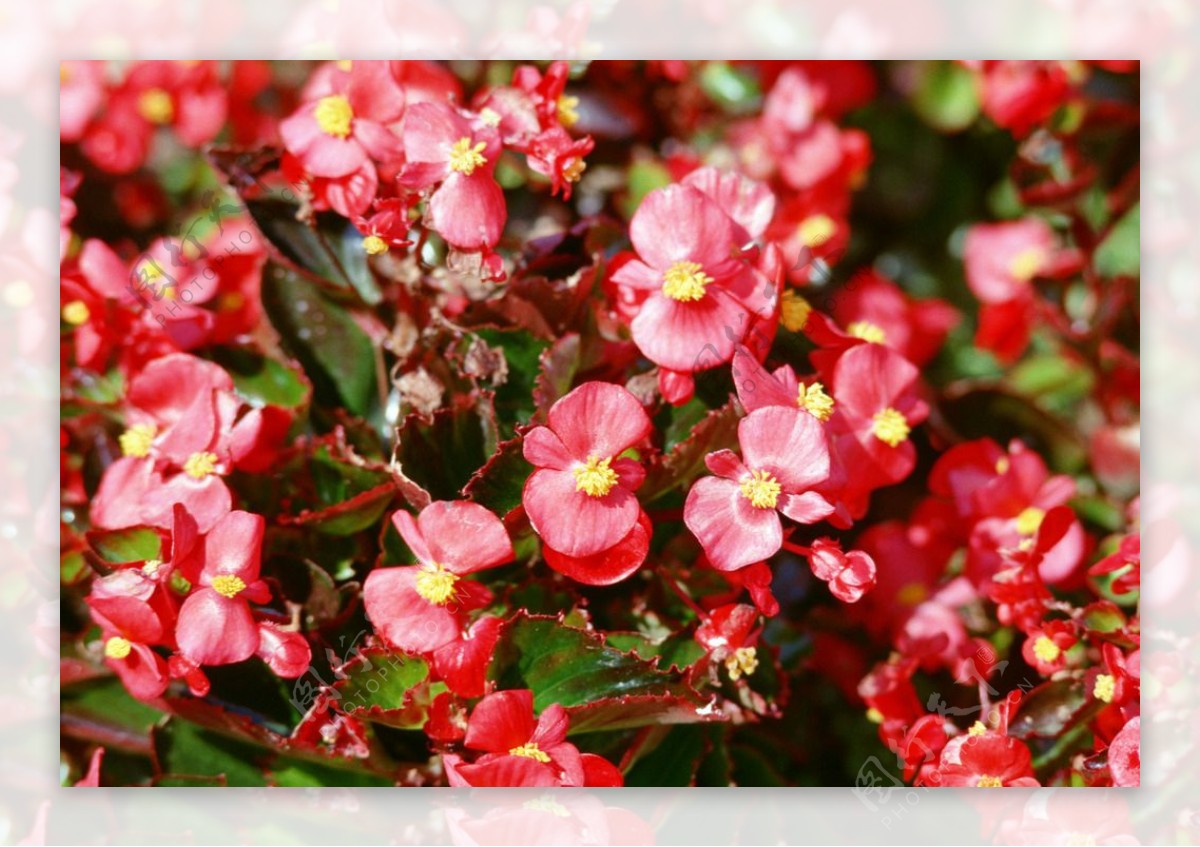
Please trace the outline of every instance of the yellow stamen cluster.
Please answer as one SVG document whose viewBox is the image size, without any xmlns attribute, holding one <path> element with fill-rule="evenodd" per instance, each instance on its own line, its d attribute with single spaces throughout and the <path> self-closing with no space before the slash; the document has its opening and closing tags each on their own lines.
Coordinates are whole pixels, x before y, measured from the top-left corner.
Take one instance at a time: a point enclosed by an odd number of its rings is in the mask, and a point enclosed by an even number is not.
<svg viewBox="0 0 1200 847">
<path fill-rule="evenodd" d="M 751 472 L 750 476 L 741 482 L 740 489 L 742 493 L 750 502 L 753 507 L 761 509 L 775 509 L 781 490 L 781 486 L 768 471 L 757 470 Z"/>
<path fill-rule="evenodd" d="M 380 236 L 372 234 L 365 237 L 362 243 L 364 251 L 369 255 L 377 255 L 387 252 L 388 248 L 387 244 Z"/>
<path fill-rule="evenodd" d="M 822 383 L 815 382 L 807 386 L 800 384 L 797 401 L 798 406 L 806 410 L 816 418 L 824 422 L 830 419 L 836 402 L 824 391 Z"/>
<path fill-rule="evenodd" d="M 354 114 L 353 110 L 347 98 L 339 94 L 325 96 L 320 99 L 314 109 L 313 115 L 321 131 L 334 138 L 345 139 L 350 135 Z"/>
<path fill-rule="evenodd" d="M 1022 511 L 1016 518 L 1016 528 L 1019 534 L 1023 536 L 1032 536 L 1037 533 L 1045 517 L 1045 511 L 1036 507 L 1030 506 Z"/>
<path fill-rule="evenodd" d="M 470 176 L 477 168 L 486 164 L 487 160 L 482 151 L 487 148 L 486 142 L 479 142 L 472 146 L 470 138 L 462 137 L 455 142 L 451 149 L 448 165 L 452 170 L 466 176 Z"/>
<path fill-rule="evenodd" d="M 582 159 L 577 157 L 572 157 L 563 168 L 562 174 L 564 179 L 568 182 L 573 183 L 578 182 L 587 166 L 586 162 Z"/>
<path fill-rule="evenodd" d="M 337 60 L 335 64 L 340 71 L 348 73 L 352 70 L 353 63 L 352 60 Z"/>
<path fill-rule="evenodd" d="M 792 290 L 788 289 L 783 292 L 781 300 L 781 322 L 786 329 L 792 332 L 799 332 L 803 330 L 813 309 L 806 299 Z"/>
<path fill-rule="evenodd" d="M 712 278 L 703 272 L 702 266 L 698 263 L 689 261 L 675 262 L 664 274 L 662 291 L 665 296 L 680 302 L 694 302 L 702 299 L 705 295 L 707 285 L 713 282 Z"/>
<path fill-rule="evenodd" d="M 1051 663 L 1056 661 L 1060 656 L 1062 651 L 1054 641 L 1048 637 L 1043 635 L 1036 639 L 1033 645 L 1033 653 L 1038 660 L 1044 663 Z"/>
<path fill-rule="evenodd" d="M 564 127 L 571 127 L 578 121 L 579 117 L 577 109 L 579 102 L 579 98 L 574 96 L 566 95 L 561 95 L 557 101 L 557 115 L 560 122 Z"/>
<path fill-rule="evenodd" d="M 987 728 L 983 722 L 977 720 L 970 728 L 968 731 L 969 736 L 977 737 L 986 734 Z"/>
<path fill-rule="evenodd" d="M 995 465 L 995 472 L 999 475 L 1003 475 L 1007 473 L 1011 466 L 1009 458 L 1005 456 L 998 459 Z"/>
<path fill-rule="evenodd" d="M 854 321 L 847 328 L 847 332 L 852 336 L 859 338 L 869 343 L 882 344 L 886 342 L 886 333 L 882 328 L 875 324 L 868 321 Z"/>
<path fill-rule="evenodd" d="M 149 577 L 155 577 L 162 564 L 161 560 L 157 559 L 150 559 L 145 562 L 141 569 L 142 573 Z"/>
<path fill-rule="evenodd" d="M 532 741 L 527 743 L 510 749 L 509 754 L 515 756 L 531 759 L 543 763 L 549 763 L 551 760 L 549 756 L 539 748 L 537 744 Z"/>
<path fill-rule="evenodd" d="M 911 430 L 905 417 L 894 408 L 889 407 L 873 415 L 873 433 L 875 437 L 892 447 L 896 447 L 907 439 Z"/>
<path fill-rule="evenodd" d="M 126 658 L 131 652 L 131 643 L 127 640 L 121 637 L 111 637 L 106 642 L 104 648 L 104 653 L 107 658 L 118 660 Z"/>
<path fill-rule="evenodd" d="M 137 107 L 139 114 L 151 123 L 161 125 L 169 123 L 174 115 L 174 107 L 170 94 L 161 88 L 152 88 L 143 92 L 138 98 Z"/>
<path fill-rule="evenodd" d="M 120 435 L 119 442 L 123 455 L 136 458 L 143 458 L 148 455 L 153 441 L 157 433 L 154 424 L 135 424 Z"/>
<path fill-rule="evenodd" d="M 186 474 L 194 479 L 201 480 L 215 472 L 218 457 L 212 452 L 198 452 L 191 455 L 184 464 L 183 469 Z"/>
<path fill-rule="evenodd" d="M 213 578 L 211 582 L 212 589 L 223 596 L 231 599 L 246 589 L 246 584 L 241 578 L 235 575 L 226 574 L 222 574 Z"/>
<path fill-rule="evenodd" d="M 64 322 L 73 326 L 79 326 L 87 322 L 90 318 L 90 311 L 87 305 L 81 300 L 74 300 L 63 305 L 61 309 L 61 315 Z"/>
<path fill-rule="evenodd" d="M 977 787 L 986 788 L 1000 788 L 1004 786 L 1000 778 L 988 775 L 982 775 L 977 782 Z"/>
<path fill-rule="evenodd" d="M 755 647 L 740 647 L 727 656 L 724 662 L 731 680 L 736 681 L 743 675 L 748 676 L 754 673 L 758 665 Z"/>
<path fill-rule="evenodd" d="M 1106 674 L 1100 674 L 1096 678 L 1093 688 L 1093 696 L 1100 701 L 1107 703 L 1111 703 L 1115 695 L 1115 679 L 1112 675 Z"/>
<path fill-rule="evenodd" d="M 836 224 L 829 216 L 822 214 L 816 214 L 806 218 L 798 225 L 797 234 L 801 242 L 810 249 L 820 247 L 831 239 L 836 232 Z"/>
<path fill-rule="evenodd" d="M 1034 247 L 1029 247 L 1017 254 L 1010 262 L 1009 271 L 1014 278 L 1021 281 L 1028 281 L 1034 277 L 1041 268 L 1045 260 L 1044 252 L 1040 248 Z"/>
<path fill-rule="evenodd" d="M 448 570 L 439 563 L 427 563 L 422 565 L 416 577 L 416 591 L 422 598 L 435 605 L 446 605 L 454 598 L 456 584 L 459 579 L 458 575 Z"/>
<path fill-rule="evenodd" d="M 618 482 L 618 475 L 611 467 L 611 458 L 602 458 L 593 455 L 588 457 L 587 463 L 577 465 L 572 472 L 576 481 L 576 490 L 593 497 L 602 497 L 607 495 Z"/>
</svg>

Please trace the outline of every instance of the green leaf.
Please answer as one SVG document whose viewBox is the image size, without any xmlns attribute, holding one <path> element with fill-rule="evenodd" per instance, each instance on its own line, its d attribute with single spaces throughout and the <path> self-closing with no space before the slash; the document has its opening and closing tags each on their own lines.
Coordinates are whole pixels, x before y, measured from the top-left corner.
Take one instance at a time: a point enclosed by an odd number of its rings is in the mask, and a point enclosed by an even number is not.
<svg viewBox="0 0 1200 847">
<path fill-rule="evenodd" d="M 559 339 L 542 353 L 538 361 L 538 372 L 534 397 L 537 407 L 539 419 L 543 420 L 555 402 L 567 394 L 570 390 L 581 364 L 581 351 L 580 336 L 576 333 L 570 333 Z"/>
<path fill-rule="evenodd" d="M 267 784 L 260 761 L 267 755 L 265 751 L 242 741 L 236 740 L 178 719 L 173 719 L 154 733 L 155 750 L 162 777 L 172 777 L 172 785 L 180 777 L 205 777 L 217 780 L 219 784 L 229 786 L 263 786 Z"/>
<path fill-rule="evenodd" d="M 212 358 L 230 374 L 238 394 L 255 406 L 273 405 L 289 409 L 304 406 L 310 399 L 312 388 L 302 372 L 262 354 L 246 348 L 218 347 L 212 351 Z"/>
<path fill-rule="evenodd" d="M 926 121 L 939 130 L 953 132 L 964 129 L 976 119 L 980 110 L 979 90 L 973 73 L 956 61 L 937 61 L 922 64 L 919 84 L 914 96 L 914 108 Z"/>
<path fill-rule="evenodd" d="M 142 526 L 116 530 L 94 530 L 87 533 L 87 540 L 93 551 L 104 561 L 111 564 L 122 564 L 162 558 L 162 537 L 156 529 Z"/>
<path fill-rule="evenodd" d="M 692 425 L 686 438 L 670 447 L 668 451 L 654 458 L 647 466 L 647 478 L 639 492 L 644 501 L 648 502 L 674 488 L 687 485 L 705 470 L 704 459 L 709 452 L 737 446 L 736 434 L 739 417 L 736 405 L 731 401 L 718 409 L 708 412 L 699 422 Z"/>
<path fill-rule="evenodd" d="M 660 742 L 648 753 L 638 758 L 625 776 L 625 786 L 630 787 L 685 787 L 693 784 L 700 762 L 706 751 L 706 742 L 703 726 L 675 726 L 662 733 Z"/>
<path fill-rule="evenodd" d="M 439 409 L 430 416 L 415 412 L 407 416 L 397 430 L 396 458 L 405 476 L 424 488 L 437 500 L 455 500 L 475 473 L 483 467 L 496 448 L 498 436 L 489 394 L 484 394 L 475 405 Z"/>
<path fill-rule="evenodd" d="M 62 734 L 97 742 L 132 753 L 146 754 L 150 752 L 149 732 L 154 725 L 165 716 L 163 712 L 135 699 L 128 693 L 119 679 L 113 676 L 106 676 L 63 687 L 60 708 Z"/>
<path fill-rule="evenodd" d="M 427 703 L 432 700 L 431 686 L 424 684 L 429 674 L 429 668 L 425 660 L 379 647 L 369 647 L 357 652 L 356 657 L 338 671 L 339 679 L 332 688 L 341 696 L 335 702 L 336 707 L 348 715 L 403 729 L 415 729 L 423 726 L 427 715 Z M 437 683 L 438 687 L 444 691 L 444 685 Z"/>
<path fill-rule="evenodd" d="M 699 81 L 701 87 L 712 100 L 726 111 L 735 114 L 744 114 L 754 111 L 760 105 L 761 93 L 756 80 L 725 62 L 712 61 L 705 64 L 701 71 Z"/>
<path fill-rule="evenodd" d="M 464 497 L 484 506 L 502 518 L 521 504 L 524 485 L 534 467 L 523 457 L 523 438 L 517 437 L 501 443 L 496 452 L 470 479 L 463 490 Z"/>
<path fill-rule="evenodd" d="M 540 711 L 555 703 L 566 707 L 571 717 L 571 733 L 621 729 L 656 724 L 700 722 L 721 719 L 709 709 L 709 703 L 677 674 L 660 671 L 653 663 L 605 645 L 600 634 L 564 625 L 559 619 L 520 614 L 507 625 L 498 642 L 493 674 L 502 688 L 527 688 L 533 691 L 535 710 Z"/>
<path fill-rule="evenodd" d="M 280 515 L 280 524 L 309 526 L 325 534 L 337 536 L 350 536 L 362 531 L 375 524 L 391 504 L 396 494 L 396 487 L 391 481 L 355 495 L 344 501 L 317 511 L 305 511 L 296 516 Z"/>
<path fill-rule="evenodd" d="M 1089 698 L 1080 680 L 1066 678 L 1047 682 L 1036 687 L 1021 700 L 1016 714 L 1009 724 L 1009 734 L 1018 738 L 1025 739 L 1034 737 L 1051 738 L 1061 735 L 1088 708 Z"/>
<path fill-rule="evenodd" d="M 1096 270 L 1105 277 L 1127 276 L 1138 276 L 1140 272 L 1140 205 L 1135 205 L 1114 225 L 1105 238 L 1096 249 L 1093 257 Z"/>
<path fill-rule="evenodd" d="M 65 586 L 72 586 L 81 583 L 90 574 L 91 570 L 85 558 L 79 550 L 72 550 L 61 554 L 60 559 L 60 583 Z"/>
<path fill-rule="evenodd" d="M 289 349 L 303 365 L 319 396 L 339 401 L 355 415 L 366 415 L 377 393 L 376 353 L 371 340 L 343 307 L 333 302 L 313 283 L 278 264 L 268 264 L 263 273 L 262 294 L 264 308 L 273 325 L 280 333 Z"/>
<path fill-rule="evenodd" d="M 651 159 L 637 159 L 628 169 L 628 192 L 619 203 L 622 214 L 628 219 L 635 213 L 645 196 L 655 189 L 668 185 L 672 182 L 670 173 L 662 163 Z"/>
</svg>

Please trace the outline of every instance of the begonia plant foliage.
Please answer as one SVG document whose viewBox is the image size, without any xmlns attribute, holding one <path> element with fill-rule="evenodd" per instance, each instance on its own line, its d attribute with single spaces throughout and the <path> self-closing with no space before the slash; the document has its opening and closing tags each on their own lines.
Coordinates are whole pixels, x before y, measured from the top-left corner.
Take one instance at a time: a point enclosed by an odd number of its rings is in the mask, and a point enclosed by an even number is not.
<svg viewBox="0 0 1200 847">
<path fill-rule="evenodd" d="M 926 786 L 1137 785 L 1139 777 L 1138 82 L 1136 62 L 464 62 L 64 62 L 61 73 L 62 748 L 64 780 L 92 785 L 304 785 L 519 786 L 912 784 Z"/>
</svg>

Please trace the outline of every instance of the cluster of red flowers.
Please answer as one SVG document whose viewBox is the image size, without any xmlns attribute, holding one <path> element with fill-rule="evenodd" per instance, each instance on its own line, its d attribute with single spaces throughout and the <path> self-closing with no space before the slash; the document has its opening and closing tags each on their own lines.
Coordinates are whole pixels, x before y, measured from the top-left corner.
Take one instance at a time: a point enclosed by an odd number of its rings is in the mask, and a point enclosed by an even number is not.
<svg viewBox="0 0 1200 847">
<path fill-rule="evenodd" d="M 354 60 L 305 65 L 142 62 L 123 69 L 72 61 L 62 66 L 63 579 L 82 603 L 63 620 L 76 678 L 93 685 L 104 663 L 139 701 L 239 739 L 411 784 L 573 786 L 656 784 L 675 724 L 697 751 L 685 779 L 747 784 L 773 770 L 746 751 L 798 717 L 787 707 L 799 684 L 823 679 L 896 756 L 905 779 L 924 785 L 1136 784 L 1139 711 L 1137 471 L 1137 327 L 1122 316 L 1137 290 L 1114 245 L 1137 182 L 1088 159 L 1090 133 L 1136 132 L 1136 119 L 1087 87 L 1093 73 L 1124 80 L 1131 67 L 1011 61 L 908 68 L 898 79 L 937 71 L 967 78 L 983 131 L 1012 145 L 1014 210 L 998 222 L 954 221 L 956 290 L 910 284 L 904 261 L 874 263 L 851 227 L 873 163 L 871 111 L 888 70 L 856 62 L 595 64 L 586 68 Z M 1050 359 L 1072 391 L 1041 406 L 1006 377 Z M 251 668 L 256 660 L 295 684 L 285 733 Z M 235 203 L 194 167 L 202 151 L 239 198 Z M 166 179 L 168 154 L 188 165 Z M 722 105 L 723 91 L 757 91 Z"/>
</svg>

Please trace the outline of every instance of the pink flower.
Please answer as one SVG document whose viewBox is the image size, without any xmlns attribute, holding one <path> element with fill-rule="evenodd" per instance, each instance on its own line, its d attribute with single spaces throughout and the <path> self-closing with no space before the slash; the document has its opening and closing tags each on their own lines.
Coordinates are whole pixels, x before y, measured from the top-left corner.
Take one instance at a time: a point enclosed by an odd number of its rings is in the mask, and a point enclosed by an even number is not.
<svg viewBox="0 0 1200 847">
<path fill-rule="evenodd" d="M 737 345 L 744 340 L 754 318 L 772 316 L 776 302 L 774 284 L 740 255 L 748 232 L 744 222 L 735 221 L 719 201 L 692 184 L 677 184 L 649 193 L 630 222 L 630 237 L 638 257 L 619 266 L 612 281 L 646 296 L 631 324 L 633 339 L 645 356 L 663 368 L 688 374 L 729 361 Z M 756 227 L 762 215 L 754 208 L 743 219 Z M 722 197 L 731 196 L 722 189 Z"/>
<path fill-rule="evenodd" d="M 634 493 L 644 479 L 645 472 L 638 462 L 620 455 L 649 436 L 652 425 L 638 400 L 622 386 L 591 381 L 575 389 L 554 404 L 548 414 L 548 425 L 532 428 L 524 437 L 524 455 L 535 467 L 523 490 L 523 504 L 533 527 L 548 548 L 571 558 L 586 557 L 613 548 L 634 530 L 642 511 Z"/>
<path fill-rule="evenodd" d="M 429 200 L 429 214 L 432 225 L 452 246 L 465 252 L 489 252 L 498 243 L 507 215 L 503 192 L 493 175 L 502 148 L 496 129 L 471 119 L 447 104 L 421 103 L 411 107 L 406 114 L 403 131 L 404 149 L 407 161 L 399 176 L 401 186 L 423 190 L 437 185 Z"/>
<path fill-rule="evenodd" d="M 399 139 L 386 127 L 403 115 L 405 103 L 404 93 L 391 76 L 386 61 L 360 61 L 354 63 L 350 72 L 329 76 L 329 93 L 307 103 L 280 124 L 280 134 L 287 149 L 298 158 L 308 172 L 319 177 L 343 177 L 361 169 L 368 161 L 386 162 L 396 159 L 400 153 Z"/>
<path fill-rule="evenodd" d="M 711 564 L 719 570 L 735 570 L 771 557 L 782 547 L 783 535 L 779 513 L 799 523 L 812 523 L 829 515 L 834 507 L 812 489 L 827 479 L 829 471 L 829 455 L 821 423 L 809 413 L 771 405 L 753 412 L 739 423 L 738 436 L 742 459 L 728 449 L 708 454 L 705 462 L 714 476 L 700 478 L 689 491 L 684 510 L 684 522 L 700 542 Z"/>
<path fill-rule="evenodd" d="M 500 519 L 487 509 L 475 503 L 438 501 L 428 505 L 415 520 L 409 513 L 400 510 L 393 515 L 393 523 L 416 558 L 417 565 L 376 569 L 368 575 L 364 588 L 364 603 L 368 619 L 388 642 L 407 653 L 430 653 L 461 638 L 466 613 L 488 604 L 492 594 L 480 584 L 461 577 L 511 560 L 515 552 Z"/>
<path fill-rule="evenodd" d="M 197 574 L 194 566 L 185 574 L 195 586 L 179 611 L 176 639 L 183 656 L 200 665 L 225 665 L 247 660 L 259 650 L 261 635 L 250 608 L 250 602 L 263 603 L 271 598 L 267 586 L 259 577 L 261 551 L 265 521 L 261 515 L 240 511 L 232 511 L 219 521 L 205 537 L 202 563 Z"/>
<path fill-rule="evenodd" d="M 88 600 L 94 618 L 102 632 L 104 661 L 120 678 L 128 691 L 139 700 L 150 700 L 161 696 L 169 682 L 167 663 L 151 648 L 170 643 L 171 608 L 169 599 L 159 590 L 159 582 L 136 569 L 118 571 L 97 581 Z"/>
</svg>

